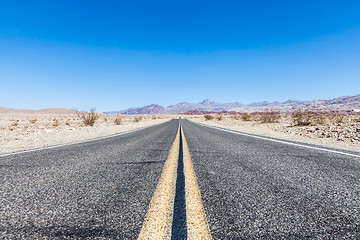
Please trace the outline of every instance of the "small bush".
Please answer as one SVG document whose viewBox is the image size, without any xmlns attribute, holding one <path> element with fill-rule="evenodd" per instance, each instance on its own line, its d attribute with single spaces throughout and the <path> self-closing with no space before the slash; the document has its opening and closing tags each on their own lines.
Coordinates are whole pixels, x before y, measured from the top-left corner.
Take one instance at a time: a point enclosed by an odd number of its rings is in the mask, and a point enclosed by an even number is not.
<svg viewBox="0 0 360 240">
<path fill-rule="evenodd" d="M 307 110 L 305 111 L 298 109 L 299 110 L 294 110 L 291 116 L 292 118 L 293 124 L 296 126 L 306 126 L 310 125 L 312 116 L 313 114 L 312 112 Z"/>
<path fill-rule="evenodd" d="M 70 126 L 71 123 L 70 120 L 67 120 L 65 124 L 68 126 Z"/>
<path fill-rule="evenodd" d="M 141 121 L 142 120 L 142 116 L 138 116 L 134 118 L 134 122 L 137 123 Z"/>
<path fill-rule="evenodd" d="M 233 114 L 235 115 L 231 115 L 231 118 L 235 120 L 239 120 L 240 119 L 240 115 L 238 114 Z"/>
<path fill-rule="evenodd" d="M 11 126 L 14 127 L 18 126 L 19 124 L 19 120 L 12 120 L 12 122 Z"/>
<path fill-rule="evenodd" d="M 223 116 L 221 115 L 217 115 L 216 118 L 216 120 L 221 121 L 223 118 Z"/>
<path fill-rule="evenodd" d="M 115 125 L 121 125 L 122 124 L 122 120 L 118 115 L 114 120 Z"/>
<path fill-rule="evenodd" d="M 324 114 L 320 113 L 313 113 L 312 116 L 313 114 L 312 118 L 312 122 L 317 125 L 321 124 L 319 125 L 325 124 L 326 120 L 326 116 Z"/>
<path fill-rule="evenodd" d="M 91 112 L 79 112 L 78 115 L 82 120 L 85 125 L 88 126 L 94 126 L 94 125 L 96 121 L 99 117 L 99 115 L 95 112 L 95 108 L 94 108 L 89 111 Z"/>
<path fill-rule="evenodd" d="M 244 121 L 251 121 L 252 119 L 251 115 L 247 113 L 243 113 L 245 114 L 242 114 L 241 119 Z"/>
<path fill-rule="evenodd" d="M 208 121 L 214 119 L 214 116 L 210 115 L 206 114 L 208 115 L 204 115 L 205 120 Z"/>
<path fill-rule="evenodd" d="M 154 114 L 152 117 L 152 120 L 155 120 L 156 118 L 156 116 Z"/>
<path fill-rule="evenodd" d="M 30 119 L 30 121 L 29 119 L 30 123 L 35 124 L 37 121 L 37 119 Z"/>
<path fill-rule="evenodd" d="M 330 122 L 333 123 L 340 124 L 344 122 L 345 118 L 345 114 L 330 114 L 329 117 Z"/>
<path fill-rule="evenodd" d="M 278 122 L 281 117 L 280 112 L 278 111 L 271 111 L 266 109 L 265 111 L 260 114 L 260 119 L 259 119 L 261 123 L 273 123 Z"/>
<path fill-rule="evenodd" d="M 360 115 L 358 115 L 354 117 L 353 120 L 355 122 L 360 123 Z"/>
<path fill-rule="evenodd" d="M 54 118 L 53 126 L 56 127 L 60 125 L 60 124 L 59 120 L 55 119 Z"/>
</svg>

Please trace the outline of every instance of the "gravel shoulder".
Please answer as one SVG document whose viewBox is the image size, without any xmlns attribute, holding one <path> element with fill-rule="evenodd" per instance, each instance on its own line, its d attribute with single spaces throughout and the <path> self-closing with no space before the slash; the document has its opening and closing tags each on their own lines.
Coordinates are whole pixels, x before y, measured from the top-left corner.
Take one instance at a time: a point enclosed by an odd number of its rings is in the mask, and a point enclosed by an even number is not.
<svg viewBox="0 0 360 240">
<path fill-rule="evenodd" d="M 156 116 L 129 116 L 101 115 L 93 127 L 85 126 L 81 120 L 77 115 L 56 115 L 52 114 L 32 115 L 12 115 L 0 114 L 0 153 L 6 153 L 54 145 L 82 141 L 94 138 L 111 135 L 139 128 L 146 127 L 166 122 L 174 117 L 170 115 Z M 114 120 L 117 118 L 121 119 L 119 125 L 115 125 Z"/>
<path fill-rule="evenodd" d="M 234 116 L 222 116 L 221 121 L 214 119 L 215 120 L 206 121 L 203 116 L 186 116 L 183 118 L 187 118 L 193 121 L 209 125 L 247 133 L 287 140 L 297 141 L 312 144 L 316 144 L 329 147 L 333 147 L 343 149 L 347 149 L 353 151 L 360 152 L 360 122 L 354 123 L 332 124 L 317 126 L 306 126 L 304 127 L 292 126 L 291 121 L 286 118 L 277 123 L 262 123 L 254 121 L 245 121 L 234 119 Z"/>
</svg>

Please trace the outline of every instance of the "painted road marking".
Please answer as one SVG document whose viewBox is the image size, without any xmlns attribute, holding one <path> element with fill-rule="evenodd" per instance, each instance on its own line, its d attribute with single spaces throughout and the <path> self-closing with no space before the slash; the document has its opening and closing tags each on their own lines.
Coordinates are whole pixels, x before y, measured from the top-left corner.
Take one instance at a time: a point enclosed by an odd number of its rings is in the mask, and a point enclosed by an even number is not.
<svg viewBox="0 0 360 240">
<path fill-rule="evenodd" d="M 187 233 L 188 239 L 212 239 L 208 223 L 203 205 L 200 192 L 197 181 L 196 175 L 193 167 L 189 150 L 182 127 L 181 132 L 183 148 L 183 155 L 184 169 L 185 181 L 186 211 L 187 229 Z"/>
<path fill-rule="evenodd" d="M 194 122 L 196 124 L 202 125 L 203 126 L 212 128 L 227 132 L 250 137 L 261 139 L 269 141 L 281 143 L 306 148 L 324 151 L 333 153 L 340 154 L 348 156 L 360 158 L 360 155 L 352 154 L 344 152 L 328 149 L 317 147 L 305 145 L 297 143 L 289 142 L 281 140 L 268 138 L 266 137 L 259 136 L 245 133 L 227 129 L 222 128 Z"/>
<path fill-rule="evenodd" d="M 180 136 L 180 122 L 179 124 L 178 130 L 174 141 L 172 145 L 167 159 L 164 165 L 162 173 L 155 191 L 153 196 L 141 230 L 138 238 L 139 240 L 146 239 L 171 239 L 171 229 L 174 204 L 176 182 L 178 159 L 179 154 Z"/>
<path fill-rule="evenodd" d="M 174 216 L 174 205 L 176 190 L 176 182 L 178 171 L 178 163 L 183 163 L 185 196 L 186 213 L 182 213 L 186 215 L 186 226 L 182 226 L 185 228 L 187 239 L 203 239 L 205 240 L 212 239 L 204 208 L 202 203 L 201 196 L 196 177 L 191 160 L 189 149 L 182 129 L 181 120 L 179 120 L 179 126 L 178 131 L 164 166 L 160 179 L 150 203 L 149 209 L 147 213 L 141 230 L 139 236 L 138 240 L 147 239 L 172 239 L 172 225 L 178 216 Z M 183 149 L 179 149 L 181 145 Z"/>
</svg>

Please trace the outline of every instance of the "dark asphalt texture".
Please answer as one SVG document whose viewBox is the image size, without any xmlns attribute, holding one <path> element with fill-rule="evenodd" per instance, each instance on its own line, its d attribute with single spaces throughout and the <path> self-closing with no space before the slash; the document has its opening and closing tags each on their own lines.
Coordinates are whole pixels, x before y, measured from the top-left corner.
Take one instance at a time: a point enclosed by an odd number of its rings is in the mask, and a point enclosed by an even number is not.
<svg viewBox="0 0 360 240">
<path fill-rule="evenodd" d="M 177 132 L 178 120 L 173 120 L 163 124 L 115 137 L 89 142 L 9 156 L 0 157 L 0 239 L 132 239 L 136 239 L 140 230 L 151 199 L 154 192 L 164 164 Z"/>
<path fill-rule="evenodd" d="M 360 159 L 353 157 L 269 141 L 235 134 L 202 126 L 187 120 L 181 120 L 192 158 L 213 239 L 360 239 Z M 123 135 L 95 141 L 9 156 L 0 157 L 0 239 L 136 239 L 140 230 L 147 210 L 178 127 L 178 120 L 173 120 L 163 124 Z M 187 215 L 180 215 L 184 208 L 183 183 L 183 175 L 178 175 L 175 215 L 184 217 L 173 220 L 175 232 L 182 228 Z"/>
<path fill-rule="evenodd" d="M 222 131 L 199 125 L 187 120 L 181 120 L 188 144 L 212 235 L 213 239 L 360 239 L 360 158 L 353 157 L 253 138 Z"/>
</svg>

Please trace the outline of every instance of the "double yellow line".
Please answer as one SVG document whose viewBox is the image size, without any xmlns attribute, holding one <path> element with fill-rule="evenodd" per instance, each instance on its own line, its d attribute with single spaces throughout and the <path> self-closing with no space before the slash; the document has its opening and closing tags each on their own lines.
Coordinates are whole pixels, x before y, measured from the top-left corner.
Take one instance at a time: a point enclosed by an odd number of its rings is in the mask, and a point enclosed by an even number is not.
<svg viewBox="0 0 360 240">
<path fill-rule="evenodd" d="M 211 234 L 202 202 L 200 191 L 198 187 L 196 176 L 193 167 L 187 143 L 182 128 L 181 120 L 179 120 L 179 127 L 174 141 L 172 145 L 167 159 L 164 165 L 163 170 L 156 189 L 152 199 L 141 230 L 139 236 L 138 240 L 147 239 L 171 239 L 171 234 L 174 208 L 174 204 L 178 164 L 180 148 L 180 137 L 182 141 L 183 164 L 184 166 L 185 188 L 186 218 L 187 236 L 188 239 L 211 239 Z"/>
</svg>

